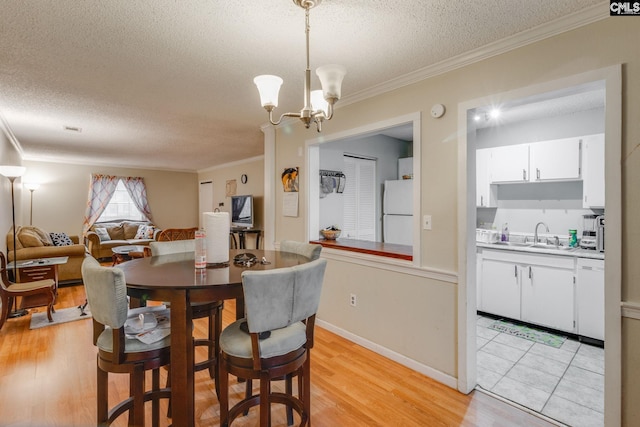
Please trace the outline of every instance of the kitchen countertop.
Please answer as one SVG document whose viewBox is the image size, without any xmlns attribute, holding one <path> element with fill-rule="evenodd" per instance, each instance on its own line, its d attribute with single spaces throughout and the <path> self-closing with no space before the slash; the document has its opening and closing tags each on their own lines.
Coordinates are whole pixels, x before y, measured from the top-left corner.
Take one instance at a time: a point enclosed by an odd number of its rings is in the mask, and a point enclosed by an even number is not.
<svg viewBox="0 0 640 427">
<path fill-rule="evenodd" d="M 511 245 L 503 242 L 489 243 L 476 242 L 477 247 L 492 249 L 512 251 L 535 253 L 563 256 L 597 259 L 604 260 L 604 253 L 593 250 L 579 248 L 561 249 L 557 249 L 551 245 L 547 247 L 535 247 L 531 244 L 525 245 L 516 243 Z"/>
</svg>

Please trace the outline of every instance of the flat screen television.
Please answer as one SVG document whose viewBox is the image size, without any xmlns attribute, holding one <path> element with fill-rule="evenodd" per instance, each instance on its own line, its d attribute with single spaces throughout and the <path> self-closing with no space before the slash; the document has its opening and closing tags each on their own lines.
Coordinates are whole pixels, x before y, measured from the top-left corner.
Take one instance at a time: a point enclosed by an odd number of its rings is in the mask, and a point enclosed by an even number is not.
<svg viewBox="0 0 640 427">
<path fill-rule="evenodd" d="M 231 227 L 248 228 L 253 228 L 254 224 L 253 197 L 252 195 L 231 196 Z"/>
</svg>

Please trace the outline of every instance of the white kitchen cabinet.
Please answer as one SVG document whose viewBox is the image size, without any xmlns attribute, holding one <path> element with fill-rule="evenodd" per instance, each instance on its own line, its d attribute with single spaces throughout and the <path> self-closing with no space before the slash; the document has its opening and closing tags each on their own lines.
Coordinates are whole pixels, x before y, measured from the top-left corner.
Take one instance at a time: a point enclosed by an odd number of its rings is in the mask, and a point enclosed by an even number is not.
<svg viewBox="0 0 640 427">
<path fill-rule="evenodd" d="M 489 313 L 514 319 L 520 319 L 520 273 L 517 265 L 512 262 L 501 260 L 500 254 L 494 254 L 495 251 L 490 251 L 484 250 L 483 254 L 481 280 L 482 284 L 481 294 L 482 306 L 482 311 Z"/>
<path fill-rule="evenodd" d="M 604 134 L 596 134 L 583 137 L 583 208 L 605 208 L 605 165 L 604 161 L 605 153 L 605 143 Z"/>
<path fill-rule="evenodd" d="M 577 285 L 576 289 L 577 297 L 577 333 L 580 335 L 604 341 L 604 260 L 579 258 L 577 262 Z"/>
<path fill-rule="evenodd" d="M 569 257 L 500 250 L 489 250 L 485 248 L 482 253 L 481 272 L 480 276 L 481 286 L 481 311 L 568 332 L 575 332 L 575 281 L 574 277 L 575 267 L 575 257 Z"/>
<path fill-rule="evenodd" d="M 495 197 L 492 197 L 492 193 L 489 172 L 489 168 L 491 157 L 492 149 L 478 149 L 476 152 L 476 207 L 495 207 Z"/>
<path fill-rule="evenodd" d="M 526 182 L 529 178 L 528 169 L 529 171 L 529 144 L 521 144 L 517 145 L 495 147 L 491 149 L 490 172 L 490 182 L 496 183 L 505 182 Z"/>
<path fill-rule="evenodd" d="M 581 143 L 580 138 L 570 138 L 566 139 L 562 139 L 530 143 L 530 167 L 529 180 L 532 182 L 555 180 L 576 180 L 581 178 L 581 158 L 580 154 Z"/>
<path fill-rule="evenodd" d="M 521 320 L 534 324 L 573 333 L 575 329 L 574 303 L 575 297 L 575 283 L 573 259 L 550 256 L 545 258 L 535 257 L 529 265 L 523 266 L 521 293 Z"/>
</svg>

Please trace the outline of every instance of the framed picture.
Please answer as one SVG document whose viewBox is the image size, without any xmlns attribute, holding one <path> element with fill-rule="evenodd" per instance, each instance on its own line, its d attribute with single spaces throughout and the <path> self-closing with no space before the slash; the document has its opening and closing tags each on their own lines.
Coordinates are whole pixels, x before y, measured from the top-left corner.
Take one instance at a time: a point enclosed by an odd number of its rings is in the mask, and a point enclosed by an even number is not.
<svg viewBox="0 0 640 427">
<path fill-rule="evenodd" d="M 282 180 L 283 188 L 285 192 L 299 192 L 299 185 L 298 176 L 299 170 L 298 166 L 293 168 L 286 168 L 282 174 L 281 178 Z"/>
</svg>

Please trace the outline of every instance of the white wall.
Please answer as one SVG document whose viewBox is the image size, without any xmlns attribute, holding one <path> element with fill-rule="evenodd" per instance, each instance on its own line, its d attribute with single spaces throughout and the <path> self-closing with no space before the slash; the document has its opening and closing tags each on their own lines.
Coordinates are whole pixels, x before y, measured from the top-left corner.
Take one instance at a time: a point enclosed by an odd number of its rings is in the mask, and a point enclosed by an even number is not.
<svg viewBox="0 0 640 427">
<path fill-rule="evenodd" d="M 0 236 L 2 239 L 0 246 L 0 251 L 7 253 L 6 242 L 4 237 L 11 228 L 12 224 L 11 182 L 5 177 L 0 175 Z M 13 145 L 0 128 L 0 165 L 14 165 L 19 166 L 23 164 L 19 154 Z M 22 209 L 20 202 L 23 193 L 22 184 L 22 177 L 15 180 L 14 188 L 15 196 L 16 223 L 20 224 L 19 219 L 21 215 Z"/>
<path fill-rule="evenodd" d="M 23 181 L 41 183 L 40 188 L 34 192 L 33 205 L 33 225 L 41 227 L 48 232 L 64 232 L 70 235 L 81 235 L 83 221 L 85 213 L 91 174 L 97 173 L 121 176 L 130 176 L 143 177 L 146 185 L 148 201 L 152 212 L 154 223 L 161 228 L 175 228 L 192 227 L 197 225 L 198 191 L 197 175 L 195 173 L 125 168 L 30 161 L 24 161 L 27 168 Z M 29 225 L 29 192 L 24 190 L 21 204 L 22 214 L 18 224 Z"/>
<path fill-rule="evenodd" d="M 478 129 L 476 133 L 476 145 L 477 149 L 517 144 L 574 137 L 595 134 L 604 133 L 604 108 L 598 108 L 575 113 L 534 120 L 525 121 L 501 126 Z"/>
<path fill-rule="evenodd" d="M 398 164 L 397 159 L 410 155 L 413 143 L 382 135 L 373 135 L 368 137 L 348 139 L 340 141 L 320 144 L 319 157 L 320 169 L 343 171 L 343 154 L 348 153 L 376 159 L 376 184 L 377 192 L 376 215 L 377 220 L 376 231 L 376 241 L 382 241 L 382 205 L 383 185 L 385 180 L 397 179 Z M 342 195 L 334 192 L 320 199 L 319 206 L 320 211 L 319 215 L 321 228 L 336 224 L 340 229 L 343 221 L 343 206 Z"/>
<path fill-rule="evenodd" d="M 223 212 L 230 212 L 231 206 L 231 198 L 226 196 L 226 182 L 229 180 L 236 180 L 237 187 L 236 192 L 237 195 L 254 195 L 254 228 L 259 229 L 263 229 L 264 219 L 264 160 L 261 155 L 260 157 L 247 159 L 246 161 L 241 161 L 205 170 L 199 171 L 198 176 L 198 182 L 207 181 L 213 181 L 213 204 Z M 255 235 L 249 234 L 247 237 L 247 247 L 254 247 L 255 243 Z M 247 181 L 244 185 L 240 179 L 243 174 L 247 174 Z M 280 177 L 274 177 L 279 183 Z M 261 247 L 265 246 L 261 243 Z"/>
</svg>

